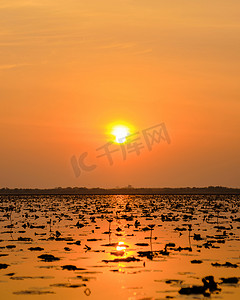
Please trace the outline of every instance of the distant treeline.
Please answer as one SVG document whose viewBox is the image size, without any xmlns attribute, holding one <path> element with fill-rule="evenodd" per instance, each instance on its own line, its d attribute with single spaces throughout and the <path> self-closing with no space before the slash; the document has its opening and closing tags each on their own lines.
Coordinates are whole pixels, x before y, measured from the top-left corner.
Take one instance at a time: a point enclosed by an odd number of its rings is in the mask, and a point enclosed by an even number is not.
<svg viewBox="0 0 240 300">
<path fill-rule="evenodd" d="M 135 188 L 131 187 L 106 189 L 102 188 L 71 187 L 61 188 L 61 187 L 50 189 L 27 189 L 17 188 L 13 189 L 5 188 L 0 189 L 0 195 L 21 195 L 25 194 L 30 195 L 43 195 L 41 194 L 50 195 L 57 195 L 61 194 L 62 195 L 66 194 L 67 195 L 71 194 L 75 195 L 79 194 L 88 195 L 95 195 L 128 194 L 147 194 L 151 195 L 153 194 L 157 195 L 158 194 L 162 195 L 167 194 L 175 194 L 179 195 L 190 194 L 240 194 L 240 188 L 231 188 L 219 186 L 210 186 L 208 187 L 194 187 L 172 188 Z"/>
</svg>

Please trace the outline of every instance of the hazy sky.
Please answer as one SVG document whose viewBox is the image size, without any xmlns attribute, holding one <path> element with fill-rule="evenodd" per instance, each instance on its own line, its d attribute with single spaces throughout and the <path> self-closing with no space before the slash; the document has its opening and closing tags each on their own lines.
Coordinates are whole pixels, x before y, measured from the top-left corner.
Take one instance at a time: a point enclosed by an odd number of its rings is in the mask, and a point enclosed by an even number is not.
<svg viewBox="0 0 240 300">
<path fill-rule="evenodd" d="M 111 187 L 127 185 L 153 187 L 198 186 L 219 185 L 240 187 L 240 10 L 240 0 L 234 0 L 96 0 L 0 0 L 0 187 L 53 187 L 62 186 Z M 106 144 L 109 138 L 106 134 L 109 124 L 119 120 L 129 122 L 138 132 L 144 147 L 139 155 L 133 152 L 127 153 L 126 160 L 121 159 L 120 151 L 112 153 L 113 165 L 104 157 L 96 158 L 101 152 L 95 150 Z M 148 150 L 140 131 L 164 122 L 171 140 L 170 144 L 162 141 L 153 145 L 152 151 Z M 79 177 L 75 176 L 70 160 L 73 155 L 77 158 L 84 152 L 88 153 L 85 163 L 98 166 L 92 171 L 83 171 Z M 118 146 L 112 145 L 112 150 Z"/>
</svg>

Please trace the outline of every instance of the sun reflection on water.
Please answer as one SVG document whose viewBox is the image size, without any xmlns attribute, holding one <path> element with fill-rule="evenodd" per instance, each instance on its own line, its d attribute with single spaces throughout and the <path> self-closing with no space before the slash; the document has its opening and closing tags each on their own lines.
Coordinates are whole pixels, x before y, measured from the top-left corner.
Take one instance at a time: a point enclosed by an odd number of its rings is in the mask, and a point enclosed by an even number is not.
<svg viewBox="0 0 240 300">
<path fill-rule="evenodd" d="M 123 243 L 125 242 L 119 242 L 117 246 L 116 245 L 116 250 L 119 251 L 125 251 L 127 246 Z"/>
</svg>

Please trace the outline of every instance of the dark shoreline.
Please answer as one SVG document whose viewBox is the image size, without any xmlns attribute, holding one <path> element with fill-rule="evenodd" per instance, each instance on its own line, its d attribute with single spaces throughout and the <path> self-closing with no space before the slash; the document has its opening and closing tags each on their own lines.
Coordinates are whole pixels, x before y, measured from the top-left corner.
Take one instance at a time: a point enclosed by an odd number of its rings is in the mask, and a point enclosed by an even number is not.
<svg viewBox="0 0 240 300">
<path fill-rule="evenodd" d="M 46 189 L 23 189 L 19 188 L 13 189 L 4 188 L 0 189 L 0 195 L 240 195 L 240 188 L 230 188 L 218 186 L 210 186 L 199 188 L 195 187 L 191 188 L 190 187 L 184 188 L 116 188 L 112 189 L 96 188 L 74 187 Z"/>
</svg>

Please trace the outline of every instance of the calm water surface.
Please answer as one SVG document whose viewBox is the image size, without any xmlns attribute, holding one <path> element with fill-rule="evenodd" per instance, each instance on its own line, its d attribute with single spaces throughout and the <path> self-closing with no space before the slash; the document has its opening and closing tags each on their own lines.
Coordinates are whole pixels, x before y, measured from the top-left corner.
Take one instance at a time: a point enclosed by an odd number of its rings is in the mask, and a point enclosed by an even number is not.
<svg viewBox="0 0 240 300">
<path fill-rule="evenodd" d="M 0 291 L 1 299 L 94 299 L 126 299 L 130 300 L 141 299 L 203 299 L 206 295 L 200 294 L 183 295 L 178 292 L 183 288 L 202 284 L 202 278 L 212 275 L 220 290 L 209 291 L 211 299 L 240 299 L 240 290 L 239 283 L 223 283 L 223 278 L 240 277 L 240 215 L 239 210 L 240 196 L 153 196 L 129 195 L 99 196 L 1 196 L 0 221 Z"/>
</svg>

